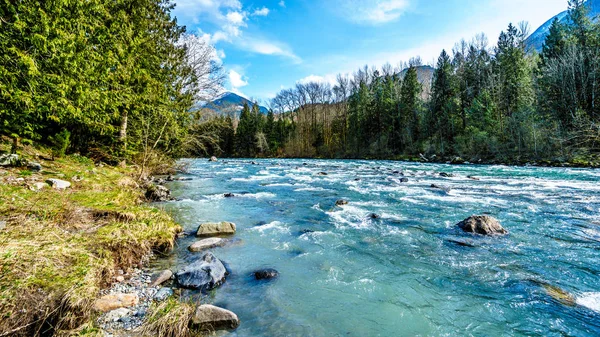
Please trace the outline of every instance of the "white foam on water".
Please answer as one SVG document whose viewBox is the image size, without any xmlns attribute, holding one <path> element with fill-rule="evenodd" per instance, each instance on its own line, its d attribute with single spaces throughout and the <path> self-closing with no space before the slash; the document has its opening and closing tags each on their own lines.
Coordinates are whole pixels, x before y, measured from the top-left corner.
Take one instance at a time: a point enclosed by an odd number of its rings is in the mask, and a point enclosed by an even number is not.
<svg viewBox="0 0 600 337">
<path fill-rule="evenodd" d="M 283 223 L 279 221 L 274 221 L 269 223 L 251 228 L 250 230 L 253 231 L 257 231 L 261 233 L 263 233 L 266 231 L 270 231 L 285 232 L 289 232 L 289 228 L 285 227 Z"/>
<path fill-rule="evenodd" d="M 600 312 L 600 292 L 588 292 L 581 294 L 581 296 L 576 297 L 576 303 L 579 305 L 583 306 L 596 312 Z"/>
<path fill-rule="evenodd" d="M 271 183 L 273 184 L 269 184 L 263 185 L 266 187 L 290 187 L 294 186 L 294 184 L 288 183 Z"/>
<path fill-rule="evenodd" d="M 256 193 L 251 193 L 239 195 L 242 197 L 249 198 L 261 199 L 268 198 L 275 198 L 276 196 L 276 194 L 269 192 L 260 192 Z"/>
<path fill-rule="evenodd" d="M 316 187 L 307 187 L 299 188 L 294 190 L 295 192 L 304 191 L 316 191 L 314 192 L 323 191 L 329 191 L 333 192 L 333 190 L 314 186 Z"/>
</svg>

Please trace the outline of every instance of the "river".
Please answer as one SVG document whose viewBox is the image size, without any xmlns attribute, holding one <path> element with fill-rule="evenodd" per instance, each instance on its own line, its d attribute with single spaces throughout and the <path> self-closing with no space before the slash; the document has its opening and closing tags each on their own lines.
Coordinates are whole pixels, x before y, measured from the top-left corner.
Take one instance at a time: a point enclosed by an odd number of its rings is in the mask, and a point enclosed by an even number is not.
<svg viewBox="0 0 600 337">
<path fill-rule="evenodd" d="M 236 331 L 219 334 L 232 336 L 600 336 L 600 171 L 582 169 L 466 165 L 458 166 L 387 161 L 303 160 L 254 160 L 225 160 L 210 162 L 203 160 L 188 160 L 190 180 L 168 183 L 178 201 L 163 204 L 186 229 L 192 233 L 202 222 L 229 221 L 237 224 L 236 242 L 210 250 L 232 270 L 226 282 L 202 300 L 234 311 L 242 324 Z M 510 233 L 505 236 L 486 237 L 463 233 L 455 224 L 473 214 L 486 214 L 497 218 Z M 187 247 L 197 239 L 192 236 L 180 239 L 173 254 L 155 263 L 175 271 L 202 254 L 187 252 Z M 574 295 L 577 305 L 566 305 L 549 295 L 542 284 L 549 284 Z M 278 269 L 280 277 L 267 283 L 254 280 L 252 271 L 265 267 Z M 350 202 L 342 207 L 334 205 L 339 198 Z M 224 198 L 223 193 L 234 193 L 236 197 Z M 370 218 L 371 212 L 380 215 L 378 219 Z M 442 178 L 441 171 L 454 176 Z M 447 190 L 431 188 L 433 183 Z"/>
</svg>

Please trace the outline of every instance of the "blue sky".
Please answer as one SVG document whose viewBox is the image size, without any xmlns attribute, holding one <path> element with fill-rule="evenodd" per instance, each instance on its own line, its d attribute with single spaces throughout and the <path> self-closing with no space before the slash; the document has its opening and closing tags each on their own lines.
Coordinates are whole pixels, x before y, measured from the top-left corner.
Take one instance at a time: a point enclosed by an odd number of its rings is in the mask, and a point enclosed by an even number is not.
<svg viewBox="0 0 600 337">
<path fill-rule="evenodd" d="M 174 11 L 179 23 L 187 26 L 189 32 L 203 37 L 214 46 L 227 74 L 226 89 L 260 101 L 266 101 L 282 89 L 293 86 L 296 82 L 311 80 L 332 81 L 337 73 L 351 73 L 366 64 L 379 67 L 388 62 L 395 66 L 419 55 L 426 64 L 433 63 L 443 48 L 449 50 L 462 38 L 469 40 L 478 33 L 486 33 L 491 45 L 495 44 L 499 33 L 511 22 L 528 21 L 533 30 L 555 15 L 567 8 L 567 0 L 314 0 L 175 0 L 177 5 Z"/>
</svg>

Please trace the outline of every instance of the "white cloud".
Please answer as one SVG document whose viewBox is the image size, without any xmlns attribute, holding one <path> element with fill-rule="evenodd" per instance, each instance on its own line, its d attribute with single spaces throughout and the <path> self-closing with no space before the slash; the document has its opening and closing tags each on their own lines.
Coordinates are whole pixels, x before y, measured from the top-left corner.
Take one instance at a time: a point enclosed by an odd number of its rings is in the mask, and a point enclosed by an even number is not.
<svg viewBox="0 0 600 337">
<path fill-rule="evenodd" d="M 243 77 L 243 76 L 236 71 L 234 70 L 230 70 L 229 75 L 229 81 L 232 87 L 232 89 L 238 89 L 247 85 L 248 85 L 248 83 Z"/>
<path fill-rule="evenodd" d="M 327 74 L 323 76 L 321 76 L 312 74 L 299 80 L 296 82 L 299 83 L 304 84 L 314 82 L 329 84 L 334 85 L 336 82 L 336 74 Z"/>
<path fill-rule="evenodd" d="M 270 12 L 270 10 L 268 8 L 264 7 L 262 9 L 258 9 L 253 12 L 253 16 L 267 16 Z"/>
<path fill-rule="evenodd" d="M 399 18 L 410 6 L 409 0 L 337 0 L 336 10 L 341 10 L 340 14 L 354 22 L 370 24 L 381 24 L 393 21 Z"/>
<path fill-rule="evenodd" d="M 265 7 L 258 9 L 251 13 L 244 10 L 242 4 L 239 0 L 176 0 L 177 5 L 174 13 L 176 17 L 186 19 L 181 21 L 191 20 L 197 23 L 206 21 L 211 23 L 217 27 L 212 34 L 205 34 L 213 45 L 223 42 L 227 42 L 232 44 L 238 48 L 255 53 L 266 55 L 280 56 L 291 59 L 294 63 L 300 63 L 301 59 L 293 53 L 290 47 L 282 43 L 275 41 L 268 41 L 263 38 L 259 38 L 250 34 L 244 34 L 244 28 L 248 27 L 248 22 L 251 17 L 258 16 L 266 16 L 270 13 L 269 9 Z"/>
<path fill-rule="evenodd" d="M 285 2 L 286 1 L 282 0 L 279 2 L 279 6 L 285 8 L 286 6 Z"/>
</svg>

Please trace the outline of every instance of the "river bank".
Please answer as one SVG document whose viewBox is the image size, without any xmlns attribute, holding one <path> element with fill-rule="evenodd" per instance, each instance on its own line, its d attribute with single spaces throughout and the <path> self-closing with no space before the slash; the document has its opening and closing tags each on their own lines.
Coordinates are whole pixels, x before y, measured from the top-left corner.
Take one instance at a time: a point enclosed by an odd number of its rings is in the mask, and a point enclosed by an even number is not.
<svg viewBox="0 0 600 337">
<path fill-rule="evenodd" d="M 96 164 L 85 157 L 74 155 L 50 161 L 51 154 L 43 149 L 26 147 L 19 156 L 9 159 L 18 163 L 9 163 L 6 156 L 0 171 L 0 268 L 3 272 L 0 281 L 0 336 L 69 335 L 103 336 L 95 319 L 103 312 L 97 308 L 97 299 L 112 285 L 134 281 L 150 254 L 170 251 L 181 228 L 168 213 L 146 203 L 146 189 L 133 178 L 133 169 Z"/>
</svg>

